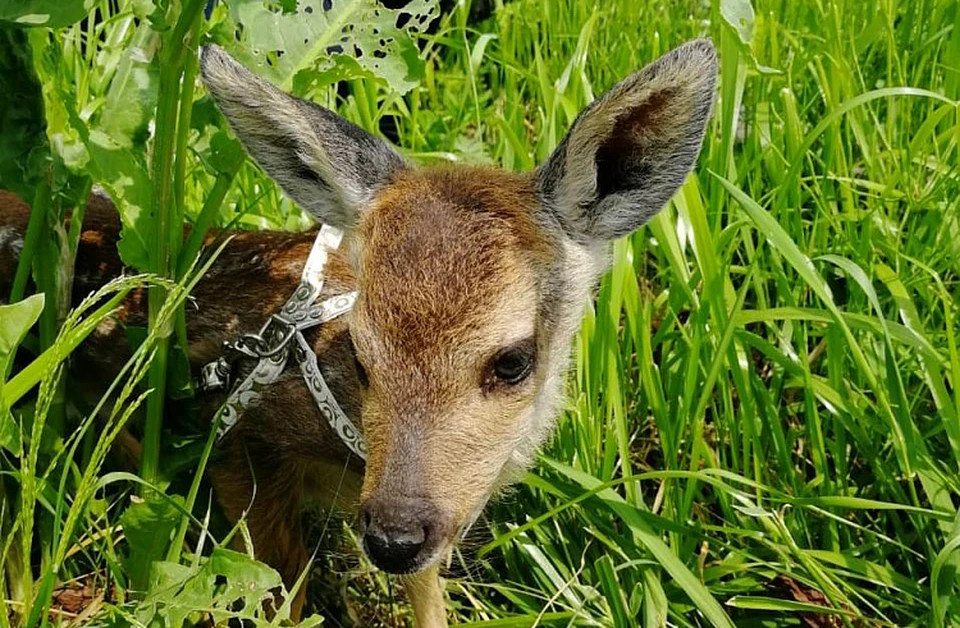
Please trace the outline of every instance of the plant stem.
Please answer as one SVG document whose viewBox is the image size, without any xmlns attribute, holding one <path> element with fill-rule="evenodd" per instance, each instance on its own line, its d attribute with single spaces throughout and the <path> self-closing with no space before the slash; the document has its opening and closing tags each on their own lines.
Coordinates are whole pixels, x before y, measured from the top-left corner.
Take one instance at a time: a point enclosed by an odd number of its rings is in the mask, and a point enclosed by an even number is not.
<svg viewBox="0 0 960 628">
<path fill-rule="evenodd" d="M 31 212 L 42 215 L 43 233 L 38 242 L 37 251 L 33 259 L 33 272 L 37 291 L 45 294 L 45 305 L 38 323 L 40 350 L 44 351 L 50 348 L 56 340 L 60 326 L 68 308 L 68 287 L 72 282 L 72 267 L 67 269 L 62 257 L 67 245 L 61 208 L 54 201 L 50 180 L 54 174 L 48 169 L 41 177 L 42 183 L 38 186 Z M 46 423 L 58 434 L 64 433 L 65 411 L 65 379 L 61 376 L 52 392 L 52 398 Z"/>
<path fill-rule="evenodd" d="M 177 278 L 181 278 L 187 273 L 203 245 L 204 239 L 217 216 L 224 199 L 240 167 L 243 163 L 245 155 L 241 150 L 237 150 L 227 171 L 218 174 L 213 187 L 208 195 L 199 215 L 192 227 L 180 255 Z"/>
<path fill-rule="evenodd" d="M 156 121 L 157 135 L 155 140 L 152 165 L 152 179 L 154 183 L 152 216 L 156 233 L 150 262 L 152 271 L 164 278 L 173 276 L 172 256 L 177 254 L 182 237 L 182 212 L 183 192 L 174 188 L 178 185 L 182 188 L 184 182 L 182 176 L 178 181 L 174 181 L 174 163 L 178 134 L 178 111 L 191 103 L 181 103 L 181 98 L 188 95 L 192 100 L 192 89 L 181 90 L 181 79 L 186 72 L 187 63 L 195 53 L 204 0 L 189 0 L 185 5 L 169 38 L 164 40 L 161 52 L 158 103 Z M 168 320 L 165 329 L 159 330 L 155 358 L 151 365 L 148 377 L 148 387 L 152 391 L 147 401 L 140 474 L 150 484 L 156 484 L 158 477 L 160 439 L 164 407 L 171 326 Z M 157 286 L 150 289 L 148 307 L 148 325 L 151 332 L 158 326 L 159 313 L 167 295 L 166 289 Z"/>
<path fill-rule="evenodd" d="M 49 199 L 49 183 L 45 177 L 41 177 L 36 190 L 29 217 L 27 229 L 24 239 L 24 245 L 19 258 L 9 299 L 9 303 L 16 303 L 23 299 L 27 282 L 36 252 L 41 245 L 41 238 L 46 222 L 46 212 L 44 208 L 39 211 L 34 210 L 39 202 L 46 202 L 42 199 Z M 4 370 L 0 374 L 1 380 L 6 380 L 15 361 L 11 359 Z"/>
<path fill-rule="evenodd" d="M 44 230 L 45 211 L 34 211 L 37 199 L 49 197 L 49 185 L 46 179 L 42 178 L 36 190 L 34 198 L 34 203 L 31 207 L 27 229 L 24 240 L 24 245 L 20 255 L 9 299 L 9 303 L 15 303 L 23 299 L 32 264 L 39 243 L 40 237 Z"/>
<path fill-rule="evenodd" d="M 176 159 L 174 175 L 174 193 L 176 200 L 174 206 L 177 210 L 177 220 L 172 227 L 175 232 L 180 224 L 179 234 L 171 233 L 171 258 L 172 270 L 176 278 L 181 277 L 178 264 L 182 241 L 182 227 L 184 220 L 184 200 L 186 181 L 186 170 L 189 159 L 188 144 L 196 75 L 198 68 L 198 62 L 195 42 L 186 47 L 187 51 L 182 86 L 176 143 Z M 173 317 L 178 345 L 177 351 L 182 354 L 180 361 L 187 364 L 186 352 L 188 344 L 185 309 L 179 308 Z M 191 387 L 188 370 L 186 380 L 174 382 L 178 387 Z M 189 36 L 198 34 L 198 29 L 193 27 Z"/>
<path fill-rule="evenodd" d="M 206 467 L 212 453 L 220 423 L 219 419 L 220 414 L 218 412 L 212 425 L 189 490 L 183 507 L 188 513 L 193 510 Z M 171 544 L 168 551 L 167 561 L 174 562 L 179 560 L 190 522 L 190 517 L 184 515 Z"/>
</svg>

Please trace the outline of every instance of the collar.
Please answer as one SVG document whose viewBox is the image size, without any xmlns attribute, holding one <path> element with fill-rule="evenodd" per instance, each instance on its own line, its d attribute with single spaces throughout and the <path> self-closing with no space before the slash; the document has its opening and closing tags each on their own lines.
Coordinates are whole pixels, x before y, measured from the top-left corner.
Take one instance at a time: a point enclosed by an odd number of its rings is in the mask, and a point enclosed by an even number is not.
<svg viewBox="0 0 960 628">
<path fill-rule="evenodd" d="M 297 288 L 278 313 L 270 317 L 257 334 L 246 334 L 233 343 L 225 343 L 224 355 L 203 367 L 197 388 L 205 392 L 229 387 L 232 368 L 239 359 L 246 357 L 259 360 L 251 373 L 233 389 L 218 413 L 218 442 L 236 424 L 244 409 L 260 398 L 263 389 L 276 381 L 284 371 L 291 355 L 298 364 L 305 383 L 318 408 L 330 426 L 349 449 L 363 460 L 367 458 L 366 444 L 361 433 L 339 405 L 329 389 L 319 369 L 316 356 L 303 335 L 304 330 L 321 325 L 351 310 L 358 295 L 356 291 L 338 295 L 317 303 L 324 283 L 324 271 L 330 250 L 338 248 L 343 236 L 342 230 L 323 224 L 315 240 Z"/>
</svg>

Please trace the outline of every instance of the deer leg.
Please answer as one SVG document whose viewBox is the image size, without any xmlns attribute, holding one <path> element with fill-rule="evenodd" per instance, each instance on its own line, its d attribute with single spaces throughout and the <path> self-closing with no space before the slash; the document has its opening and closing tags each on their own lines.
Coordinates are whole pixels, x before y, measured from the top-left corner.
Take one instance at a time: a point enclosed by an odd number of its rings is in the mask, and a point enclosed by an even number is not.
<svg viewBox="0 0 960 628">
<path fill-rule="evenodd" d="M 282 506 L 276 502 L 265 509 L 252 508 L 248 516 L 248 524 L 256 557 L 277 570 L 280 574 L 287 590 L 291 591 L 307 566 L 309 559 L 303 538 L 298 508 Z M 300 621 L 306 597 L 306 579 L 296 591 L 292 600 L 290 616 L 295 623 Z M 275 495 L 281 500 L 285 497 L 282 492 Z M 274 511 L 272 507 L 281 507 Z"/>
<path fill-rule="evenodd" d="M 403 578 L 404 586 L 414 610 L 416 628 L 446 628 L 448 625 L 446 613 L 442 582 L 439 576 L 439 565 L 435 565 L 423 571 Z"/>
<path fill-rule="evenodd" d="M 278 460 L 260 451 L 249 451 L 235 439 L 224 448 L 220 461 L 211 468 L 210 476 L 219 501 L 227 517 L 234 522 L 246 516 L 256 558 L 277 570 L 287 590 L 292 589 L 309 561 L 303 537 L 300 519 L 300 508 L 302 483 L 300 470 L 289 461 Z M 298 590 L 291 604 L 291 617 L 296 623 L 300 620 L 305 600 L 305 582 Z"/>
</svg>

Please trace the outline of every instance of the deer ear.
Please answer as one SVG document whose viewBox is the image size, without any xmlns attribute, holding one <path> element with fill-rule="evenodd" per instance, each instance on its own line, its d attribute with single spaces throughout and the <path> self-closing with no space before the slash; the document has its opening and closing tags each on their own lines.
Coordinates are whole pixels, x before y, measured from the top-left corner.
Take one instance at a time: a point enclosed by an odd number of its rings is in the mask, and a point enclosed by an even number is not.
<svg viewBox="0 0 960 628">
<path fill-rule="evenodd" d="M 252 158 L 300 205 L 322 222 L 342 228 L 351 228 L 358 214 L 370 201 L 378 188 L 386 184 L 394 173 L 404 167 L 404 161 L 386 143 L 332 112 L 315 104 L 293 97 L 254 75 L 217 46 L 209 45 L 201 51 L 201 69 L 203 82 Z"/>
<path fill-rule="evenodd" d="M 568 234 L 578 241 L 609 240 L 628 234 L 648 221 L 664 206 L 689 173 L 699 153 L 714 99 L 717 65 L 714 47 L 708 40 L 696 40 L 677 48 L 623 81 L 580 113 L 568 134 L 548 160 L 537 171 L 537 184 L 545 205 L 557 215 Z"/>
</svg>

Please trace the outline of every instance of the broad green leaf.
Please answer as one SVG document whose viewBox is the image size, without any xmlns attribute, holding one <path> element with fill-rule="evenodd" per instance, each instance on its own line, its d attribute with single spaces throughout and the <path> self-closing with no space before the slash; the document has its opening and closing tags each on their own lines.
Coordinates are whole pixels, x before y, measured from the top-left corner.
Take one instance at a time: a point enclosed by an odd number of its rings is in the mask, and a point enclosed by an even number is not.
<svg viewBox="0 0 960 628">
<path fill-rule="evenodd" d="M 14 357 L 17 348 L 31 327 L 37 322 L 44 307 L 44 294 L 36 294 L 17 303 L 0 307 L 0 448 L 6 449 L 18 457 L 22 451 L 19 429 L 2 394 L 8 368 Z"/>
<path fill-rule="evenodd" d="M 21 26 L 41 26 L 51 28 L 58 28 L 68 26 L 81 20 L 93 7 L 95 0 L 0 0 L 0 22 L 11 22 Z"/>
<path fill-rule="evenodd" d="M 30 42 L 33 49 L 35 70 L 42 81 L 48 136 L 53 150 L 72 171 L 87 174 L 106 189 L 119 212 L 123 226 L 119 248 L 120 255 L 126 265 L 139 270 L 149 270 L 149 244 L 154 236 L 151 230 L 152 223 L 147 216 L 152 200 L 152 183 L 144 162 L 145 154 L 131 147 L 132 141 L 125 133 L 132 132 L 143 119 L 139 114 L 112 127 L 113 135 L 100 128 L 90 128 L 78 113 L 75 86 L 63 77 L 60 68 L 64 62 L 62 49 L 57 42 L 40 31 L 31 32 Z M 135 97 L 127 90 L 119 90 L 128 98 L 143 96 L 139 91 Z"/>
<path fill-rule="evenodd" d="M 118 247 L 121 258 L 125 264 L 139 270 L 150 270 L 149 252 L 151 248 L 149 243 L 154 236 L 152 229 L 153 224 L 148 215 L 151 204 L 152 183 L 147 169 L 133 152 L 116 144 L 113 139 L 101 131 L 95 129 L 90 132 L 87 145 L 91 159 L 88 169 L 94 177 L 108 192 L 119 212 L 123 226 Z"/>
<path fill-rule="evenodd" d="M 165 498 L 135 503 L 128 507 L 120 519 L 129 550 L 124 559 L 124 567 L 133 588 L 139 590 L 145 589 L 152 564 L 165 558 L 173 531 L 180 518 L 179 510 Z"/>
<path fill-rule="evenodd" d="M 9 305 L 0 305 L 0 366 L 5 366 L 5 360 L 9 358 L 31 328 L 39 318 L 44 306 L 44 294 L 35 294 L 19 302 Z M 1 368 L 0 373 L 5 371 Z"/>
<path fill-rule="evenodd" d="M 277 609 L 272 622 L 267 620 L 267 607 L 263 602 L 273 599 L 272 590 L 279 589 L 287 595 L 279 575 L 275 570 L 245 554 L 219 547 L 196 569 L 169 562 L 156 562 L 151 570 L 149 593 L 139 606 L 138 619 L 146 625 L 181 626 L 199 608 L 208 613 L 215 625 L 226 625 L 231 620 L 247 620 L 255 626 L 282 625 L 283 620 L 289 621 L 289 611 L 284 605 Z M 314 616 L 304 620 L 298 625 L 308 627 L 320 624 L 321 618 Z"/>
<path fill-rule="evenodd" d="M 18 193 L 22 198 L 30 198 L 37 181 L 36 156 L 42 165 L 46 144 L 41 86 L 33 71 L 26 39 L 22 30 L 6 28 L 0 28 L 0 92 L 3 96 L 0 100 L 0 188 Z"/>
<path fill-rule="evenodd" d="M 154 116 L 157 101 L 159 68 L 157 51 L 160 41 L 159 35 L 145 21 L 138 26 L 130 45 L 123 49 L 117 68 L 106 93 L 104 106 L 98 118 L 98 127 L 121 147 L 126 149 L 143 146 L 149 135 L 148 126 Z"/>
<path fill-rule="evenodd" d="M 228 133 L 223 130 L 218 130 L 212 137 L 210 141 L 210 150 L 208 154 L 208 162 L 212 170 L 217 174 L 234 172 L 238 164 L 238 160 L 242 160 L 244 153 L 241 144 Z"/>
<path fill-rule="evenodd" d="M 258 602 L 271 595 L 270 590 L 282 585 L 279 574 L 271 568 L 245 554 L 218 547 L 212 554 L 201 570 L 199 576 L 186 586 L 186 590 L 199 594 L 209 595 L 211 599 L 219 598 L 232 602 L 238 599 L 245 599 Z M 221 586 L 216 583 L 216 576 L 226 577 L 226 586 Z"/>
<path fill-rule="evenodd" d="M 737 33 L 742 43 L 749 46 L 752 42 L 755 13 L 750 0 L 719 0 L 720 13 L 725 22 L 731 26 Z"/>
<path fill-rule="evenodd" d="M 388 9 L 375 0 L 303 0 L 280 7 L 274 2 L 262 0 L 229 0 L 230 16 L 219 28 L 218 41 L 248 68 L 288 90 L 293 86 L 294 77 L 303 70 L 315 69 L 321 72 L 330 70 L 341 56 L 354 61 L 365 70 L 385 80 L 394 90 L 403 93 L 415 86 L 422 72 L 422 62 L 412 35 L 424 29 L 437 15 L 437 0 L 413 0 L 401 9 Z"/>
</svg>

